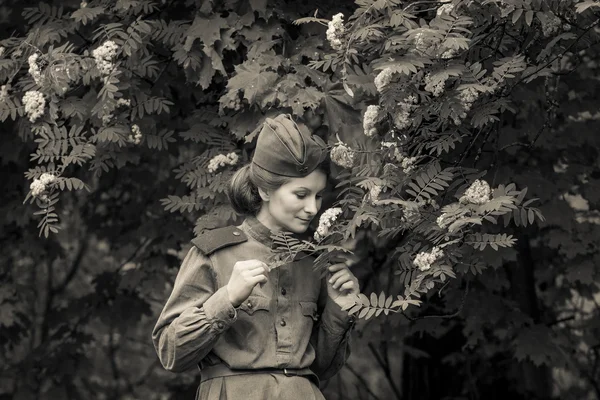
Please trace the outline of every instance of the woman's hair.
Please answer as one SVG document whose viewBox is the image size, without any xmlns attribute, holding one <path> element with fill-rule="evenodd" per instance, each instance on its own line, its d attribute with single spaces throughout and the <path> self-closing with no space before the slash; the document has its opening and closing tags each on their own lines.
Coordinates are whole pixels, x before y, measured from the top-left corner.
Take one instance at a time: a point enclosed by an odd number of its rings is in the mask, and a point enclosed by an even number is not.
<svg viewBox="0 0 600 400">
<path fill-rule="evenodd" d="M 262 199 L 259 193 L 258 188 L 268 191 L 274 191 L 291 180 L 293 178 L 277 175 L 269 172 L 250 163 L 239 169 L 232 177 L 227 192 L 227 196 L 233 208 L 238 214 L 247 215 L 257 215 L 262 205 Z M 323 162 L 316 169 L 328 175 L 328 162 Z"/>
</svg>

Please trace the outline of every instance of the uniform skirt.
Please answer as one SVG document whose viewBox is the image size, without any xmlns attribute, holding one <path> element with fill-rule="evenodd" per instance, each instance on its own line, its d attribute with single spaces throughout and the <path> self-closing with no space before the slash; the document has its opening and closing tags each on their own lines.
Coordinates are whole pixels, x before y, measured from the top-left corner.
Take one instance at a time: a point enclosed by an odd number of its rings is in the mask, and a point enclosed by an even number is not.
<svg viewBox="0 0 600 400">
<path fill-rule="evenodd" d="M 218 377 L 202 382 L 199 386 L 196 396 L 196 400 L 305 400 L 326 400 L 316 384 L 306 377 L 300 376 L 288 376 L 280 374 L 275 374 L 265 373 L 263 374 L 250 374 Z"/>
</svg>

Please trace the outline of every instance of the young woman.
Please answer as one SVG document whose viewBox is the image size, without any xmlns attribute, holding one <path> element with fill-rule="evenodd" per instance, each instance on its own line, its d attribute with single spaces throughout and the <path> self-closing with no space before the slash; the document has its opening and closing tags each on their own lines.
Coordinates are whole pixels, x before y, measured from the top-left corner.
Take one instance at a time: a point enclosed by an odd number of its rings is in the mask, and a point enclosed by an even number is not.
<svg viewBox="0 0 600 400">
<path fill-rule="evenodd" d="M 197 237 L 182 264 L 170 296 L 153 331 L 152 338 L 163 368 L 177 372 L 199 366 L 202 378 L 195 399 L 265 400 L 278 399 L 325 399 L 319 389 L 319 378 L 328 379 L 340 370 L 349 355 L 349 338 L 354 319 L 339 307 L 346 295 L 359 293 L 358 281 L 345 264 L 330 265 L 328 276 L 324 279 L 313 269 L 312 260 L 306 257 L 272 270 L 266 264 L 273 251 L 271 233 L 283 230 L 300 234 L 305 232 L 321 206 L 321 195 L 326 186 L 326 174 L 321 166 L 328 153 L 323 141 L 300 128 L 285 114 L 272 119 L 267 119 L 259 135 L 252 162 L 239 170 L 232 179 L 228 195 L 234 210 L 248 216 L 241 225 L 212 230 Z"/>
</svg>

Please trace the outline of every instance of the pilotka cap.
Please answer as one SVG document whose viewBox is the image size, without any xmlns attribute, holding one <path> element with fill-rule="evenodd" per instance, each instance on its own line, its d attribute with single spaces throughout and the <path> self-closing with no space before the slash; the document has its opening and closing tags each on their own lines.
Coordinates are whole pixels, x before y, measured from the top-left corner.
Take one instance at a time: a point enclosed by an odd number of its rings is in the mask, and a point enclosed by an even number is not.
<svg viewBox="0 0 600 400">
<path fill-rule="evenodd" d="M 273 174 L 290 177 L 304 177 L 316 169 L 325 159 L 327 155 L 327 147 L 325 143 L 320 137 L 310 134 L 307 129 L 301 129 L 288 114 L 282 114 L 272 119 L 267 117 L 259 134 L 255 151 L 252 162 L 255 165 Z"/>
</svg>

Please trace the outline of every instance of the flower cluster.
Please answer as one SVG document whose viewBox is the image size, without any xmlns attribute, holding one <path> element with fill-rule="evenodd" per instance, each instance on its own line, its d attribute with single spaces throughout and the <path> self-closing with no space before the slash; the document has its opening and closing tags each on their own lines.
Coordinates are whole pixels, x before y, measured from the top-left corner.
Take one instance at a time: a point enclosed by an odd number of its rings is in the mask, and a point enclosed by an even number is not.
<svg viewBox="0 0 600 400">
<path fill-rule="evenodd" d="M 117 54 L 118 47 L 115 41 L 107 40 L 99 47 L 93 50 L 92 54 L 95 60 L 97 67 L 99 71 L 102 75 L 106 75 L 110 73 L 114 67 L 113 61 Z"/>
<path fill-rule="evenodd" d="M 207 168 L 209 173 L 214 173 L 220 168 L 226 165 L 233 165 L 237 164 L 239 158 L 236 153 L 233 152 L 226 155 L 222 154 L 217 155 L 210 160 Z"/>
<path fill-rule="evenodd" d="M 37 84 L 41 86 L 42 84 L 42 74 L 41 69 L 38 63 L 39 55 L 40 54 L 35 53 L 30 56 L 29 55 L 28 62 L 29 68 L 28 72 L 33 78 L 36 83 Z"/>
<path fill-rule="evenodd" d="M 369 198 L 372 203 L 376 202 L 379 198 L 380 193 L 381 194 L 383 187 L 379 185 L 375 185 L 370 189 L 369 194 Z"/>
<path fill-rule="evenodd" d="M 33 197 L 37 197 L 45 201 L 47 198 L 43 193 L 47 191 L 47 186 L 55 182 L 57 180 L 56 176 L 50 173 L 43 173 L 40 177 L 32 182 L 30 186 L 31 193 Z"/>
<path fill-rule="evenodd" d="M 27 114 L 31 123 L 35 122 L 35 120 L 44 114 L 45 104 L 46 106 L 46 101 L 43 94 L 38 91 L 27 91 L 23 97 L 22 101 L 24 105 L 26 114 Z"/>
<path fill-rule="evenodd" d="M 125 99 L 121 98 L 117 100 L 117 107 L 120 106 L 124 106 L 129 107 L 131 104 L 131 100 L 129 99 Z"/>
<path fill-rule="evenodd" d="M 473 87 L 467 87 L 460 92 L 459 97 L 460 100 L 463 105 L 467 111 L 471 109 L 472 105 L 477 99 L 479 95 L 479 92 Z"/>
<path fill-rule="evenodd" d="M 459 201 L 464 204 L 468 203 L 481 205 L 487 203 L 490 199 L 491 193 L 491 189 L 489 185 L 486 181 L 477 179 L 471 185 L 464 193 L 460 198 Z"/>
<path fill-rule="evenodd" d="M 80 8 L 86 8 L 88 4 L 86 1 L 82 1 L 80 4 Z"/>
<path fill-rule="evenodd" d="M 426 271 L 430 269 L 433 264 L 443 258 L 444 254 L 442 249 L 435 245 L 430 252 L 422 252 L 418 253 L 413 261 L 413 264 L 418 267 L 422 271 Z"/>
<path fill-rule="evenodd" d="M 450 3 L 446 3 L 448 4 L 444 4 L 437 9 L 436 15 L 439 16 L 443 14 L 449 14 L 453 11 L 454 7 L 454 5 Z"/>
<path fill-rule="evenodd" d="M 398 129 L 402 130 L 407 128 L 411 125 L 410 114 L 412 110 L 415 106 L 414 105 L 417 101 L 417 97 L 413 95 L 409 95 L 405 100 L 398 103 L 398 110 L 394 116 L 394 124 Z"/>
<path fill-rule="evenodd" d="M 443 59 L 449 59 L 454 57 L 457 55 L 457 51 L 454 49 L 450 48 L 442 53 L 440 56 Z"/>
<path fill-rule="evenodd" d="M 340 50 L 344 47 L 340 38 L 344 34 L 345 30 L 343 23 L 343 19 L 344 15 L 342 13 L 338 13 L 332 17 L 332 20 L 328 24 L 328 28 L 326 34 L 328 40 L 332 48 L 336 50 Z"/>
<path fill-rule="evenodd" d="M 371 137 L 377 133 L 376 124 L 380 110 L 380 107 L 375 105 L 369 105 L 364 115 L 363 124 L 364 132 L 366 136 Z"/>
<path fill-rule="evenodd" d="M 338 207 L 332 208 L 326 210 L 321 216 L 319 220 L 319 225 L 314 235 L 314 240 L 320 241 L 329 234 L 329 229 L 337 219 L 340 214 L 342 213 L 342 209 Z"/>
<path fill-rule="evenodd" d="M 142 134 L 141 130 L 137 124 L 133 124 L 135 125 L 132 125 L 131 132 L 132 132 L 129 136 L 128 140 L 132 143 L 136 145 L 140 143 L 142 138 Z"/>
<path fill-rule="evenodd" d="M 332 148 L 330 155 L 331 161 L 335 164 L 345 168 L 352 168 L 354 164 L 355 158 L 355 154 L 350 148 L 343 144 L 339 144 Z"/>
<path fill-rule="evenodd" d="M 377 91 L 381 93 L 384 87 L 388 85 L 391 82 L 394 71 L 390 68 L 388 67 L 384 69 L 377 75 L 377 76 L 374 81 L 374 83 L 377 89 Z"/>
<path fill-rule="evenodd" d="M 425 77 L 425 90 L 429 91 L 430 92 L 436 97 L 438 97 L 444 92 L 446 80 L 432 79 L 431 75 L 432 74 L 428 73 Z"/>
<path fill-rule="evenodd" d="M 7 85 L 2 85 L 0 89 L 0 101 L 4 101 L 8 96 L 8 91 L 10 90 L 11 86 L 10 84 L 5 84 Z"/>
<path fill-rule="evenodd" d="M 1 46 L 3 47 L 0 47 L 0 57 L 3 57 L 6 50 L 5 47 Z"/>
<path fill-rule="evenodd" d="M 538 13 L 537 15 L 540 21 L 544 37 L 549 37 L 556 33 L 560 29 L 562 25 L 561 19 L 553 14 L 549 16 L 548 14 Z"/>
</svg>

